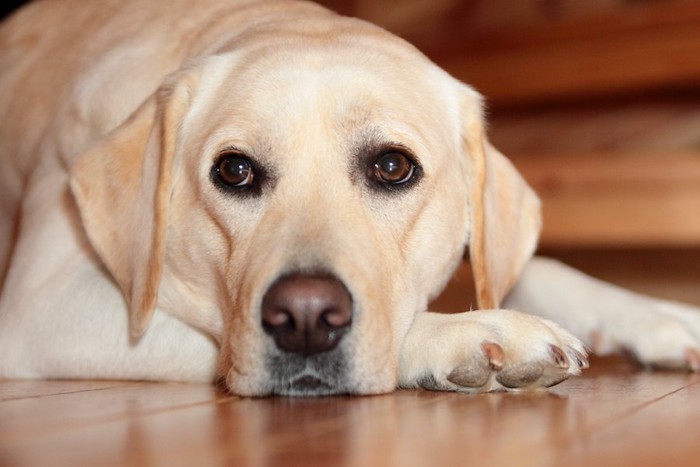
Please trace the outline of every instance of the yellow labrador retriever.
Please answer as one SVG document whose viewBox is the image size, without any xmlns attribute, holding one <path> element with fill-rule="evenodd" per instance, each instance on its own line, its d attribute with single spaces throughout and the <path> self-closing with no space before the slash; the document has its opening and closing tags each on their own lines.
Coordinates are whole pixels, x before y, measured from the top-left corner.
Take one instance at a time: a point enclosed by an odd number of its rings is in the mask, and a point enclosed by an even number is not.
<svg viewBox="0 0 700 467">
<path fill-rule="evenodd" d="M 120 378 L 201 381 L 224 380 L 230 391 L 244 395 L 380 394 L 400 386 L 471 392 L 551 386 L 586 368 L 586 347 L 564 327 L 601 353 L 628 348 L 644 363 L 699 370 L 700 313 L 692 308 L 633 295 L 544 259 L 532 259 L 540 225 L 539 200 L 509 163 L 485 138 L 480 95 L 446 74 L 407 43 L 368 23 L 338 16 L 313 3 L 239 0 L 125 0 L 117 2 L 57 0 L 32 3 L 6 22 L 0 31 L 0 281 L 0 378 Z M 467 250 L 473 266 L 480 308 L 492 310 L 446 315 L 426 312 Z M 498 308 L 510 290 L 506 305 L 541 317 Z"/>
</svg>

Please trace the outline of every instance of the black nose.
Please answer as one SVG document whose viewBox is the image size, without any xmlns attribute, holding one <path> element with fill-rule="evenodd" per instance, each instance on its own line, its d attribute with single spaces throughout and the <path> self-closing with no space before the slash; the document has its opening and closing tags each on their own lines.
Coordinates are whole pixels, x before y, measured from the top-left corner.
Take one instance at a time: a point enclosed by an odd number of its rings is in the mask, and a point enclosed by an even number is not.
<svg viewBox="0 0 700 467">
<path fill-rule="evenodd" d="M 342 282 L 332 276 L 324 275 L 307 275 L 295 274 L 280 278 L 267 291 L 262 302 L 262 325 L 264 330 L 273 337 L 278 349 L 305 355 L 311 355 L 331 350 L 336 346 L 350 327 L 352 319 L 352 298 Z"/>
</svg>

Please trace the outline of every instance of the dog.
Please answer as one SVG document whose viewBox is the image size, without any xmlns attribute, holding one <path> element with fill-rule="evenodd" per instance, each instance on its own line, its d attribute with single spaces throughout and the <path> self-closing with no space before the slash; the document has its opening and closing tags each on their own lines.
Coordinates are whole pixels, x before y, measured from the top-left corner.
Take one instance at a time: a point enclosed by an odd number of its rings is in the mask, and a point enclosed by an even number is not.
<svg viewBox="0 0 700 467">
<path fill-rule="evenodd" d="M 601 354 L 626 349 L 645 365 L 700 371 L 700 314 L 697 308 L 641 296 L 599 281 L 552 260 L 534 257 L 541 222 L 539 199 L 507 159 L 487 141 L 482 96 L 446 73 L 409 44 L 372 24 L 338 15 L 314 3 L 269 0 L 125 0 L 116 3 L 57 0 L 28 4 L 0 28 L 0 281 L 0 378 L 101 378 L 223 382 L 232 393 L 248 396 L 386 393 L 401 387 L 472 393 L 550 387 L 587 368 L 588 347 Z M 444 315 L 425 311 L 466 256 L 472 264 L 479 310 Z"/>
</svg>

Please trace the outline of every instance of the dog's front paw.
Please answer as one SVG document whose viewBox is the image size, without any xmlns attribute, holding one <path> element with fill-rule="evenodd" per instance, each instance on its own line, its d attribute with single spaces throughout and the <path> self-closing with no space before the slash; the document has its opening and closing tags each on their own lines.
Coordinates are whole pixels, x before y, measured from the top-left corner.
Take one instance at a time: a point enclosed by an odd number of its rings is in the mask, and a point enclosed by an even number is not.
<svg viewBox="0 0 700 467">
<path fill-rule="evenodd" d="M 572 335 L 551 322 L 525 314 L 506 310 L 491 310 L 454 314 L 422 313 L 417 317 L 404 342 L 401 354 L 399 372 L 400 386 L 408 388 L 422 387 L 426 389 L 468 392 L 482 392 L 498 390 L 511 390 L 552 386 L 565 380 L 588 366 L 587 352 L 583 344 Z"/>
</svg>

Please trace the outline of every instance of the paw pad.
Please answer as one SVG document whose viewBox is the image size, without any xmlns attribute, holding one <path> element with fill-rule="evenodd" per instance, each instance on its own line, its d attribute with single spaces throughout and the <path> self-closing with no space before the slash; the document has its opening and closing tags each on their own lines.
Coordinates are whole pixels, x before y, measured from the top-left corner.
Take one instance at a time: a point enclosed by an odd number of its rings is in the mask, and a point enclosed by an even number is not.
<svg viewBox="0 0 700 467">
<path fill-rule="evenodd" d="M 477 364 L 475 365 L 470 365 L 460 366 L 454 369 L 448 374 L 447 379 L 450 382 L 459 386 L 470 388 L 479 388 L 487 384 L 488 381 L 491 374 L 491 370 L 490 366 Z"/>
<path fill-rule="evenodd" d="M 552 386 L 580 373 L 588 364 L 585 346 L 572 335 L 551 322 L 508 310 L 492 310 L 452 315 L 444 315 L 428 313 L 421 315 L 404 345 L 400 369 L 400 384 L 404 387 L 421 387 L 426 389 L 456 391 L 471 393 L 505 390 L 519 390 Z M 700 353 L 690 353 L 688 358 L 694 360 L 700 367 Z M 446 345 L 434 346 L 435 335 L 440 335 Z M 430 342 L 431 352 L 425 353 L 426 342 Z"/>
<path fill-rule="evenodd" d="M 503 370 L 496 375 L 496 380 L 504 387 L 513 389 L 518 388 L 523 388 L 534 384 L 544 375 L 544 365 L 537 362 L 526 362 Z"/>
<path fill-rule="evenodd" d="M 571 347 L 562 348 L 553 344 L 548 344 L 549 359 L 507 365 L 505 352 L 500 345 L 492 342 L 485 342 L 481 344 L 482 355 L 470 359 L 470 361 L 453 369 L 445 378 L 448 382 L 463 388 L 478 390 L 494 386 L 490 382 L 493 374 L 496 384 L 508 389 L 521 389 L 531 387 L 550 387 L 562 382 L 580 369 L 588 367 L 587 357 L 581 352 Z M 432 378 L 435 383 L 431 386 L 437 386 L 437 380 Z"/>
</svg>

